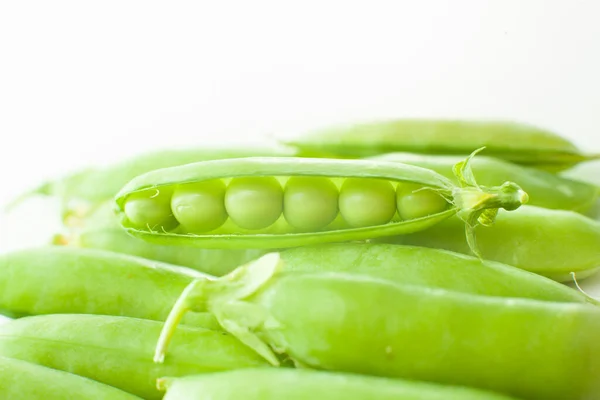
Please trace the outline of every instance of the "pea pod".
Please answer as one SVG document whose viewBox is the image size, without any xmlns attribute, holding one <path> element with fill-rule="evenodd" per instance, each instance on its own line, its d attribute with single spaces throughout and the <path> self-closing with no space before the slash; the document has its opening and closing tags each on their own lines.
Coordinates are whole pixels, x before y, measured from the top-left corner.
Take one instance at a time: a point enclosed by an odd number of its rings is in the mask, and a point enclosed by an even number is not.
<svg viewBox="0 0 600 400">
<path fill-rule="evenodd" d="M 472 166 L 477 182 L 482 185 L 487 186 L 499 185 L 508 180 L 516 181 L 529 196 L 528 204 L 551 209 L 559 209 L 587 212 L 597 200 L 600 190 L 598 186 L 554 174 L 549 172 L 512 163 L 499 159 L 483 156 L 477 156 L 472 161 Z M 374 160 L 398 162 L 430 169 L 450 179 L 455 179 L 452 173 L 452 166 L 461 160 L 459 156 L 437 155 L 428 155 L 408 153 L 392 153 L 374 157 Z"/>
<path fill-rule="evenodd" d="M 508 182 L 498 187 L 486 188 L 475 184 L 469 165 L 470 158 L 454 167 L 462 186 L 454 185 L 450 180 L 430 170 L 396 163 L 354 160 L 302 159 L 273 157 L 209 161 L 154 171 L 138 177 L 127 184 L 116 196 L 116 209 L 123 227 L 131 234 L 151 242 L 162 244 L 176 244 L 212 248 L 279 248 L 338 241 L 358 240 L 421 231 L 457 213 L 467 222 L 467 235 L 472 243 L 471 228 L 479 223 L 491 224 L 499 208 L 514 210 L 527 200 L 527 195 L 516 184 Z"/>
<path fill-rule="evenodd" d="M 516 399 L 504 395 L 468 388 L 447 386 L 421 382 L 406 381 L 350 374 L 295 369 L 272 368 L 268 369 L 248 369 L 176 378 L 159 379 L 159 386 L 167 390 L 164 400 L 210 400 L 214 399 L 225 400 L 282 400 L 305 400 L 310 398 L 334 400 L 504 400 Z"/>
<path fill-rule="evenodd" d="M 194 278 L 206 276 L 196 271 L 185 268 L 105 251 L 56 247 L 48 247 L 29 249 L 0 255 L 0 311 L 21 315 L 82 313 L 126 316 L 164 321 L 180 293 Z M 210 316 L 195 314 L 185 323 L 209 327 L 218 326 Z"/>
<path fill-rule="evenodd" d="M 570 141 L 550 131 L 530 125 L 501 121 L 400 119 L 327 128 L 306 134 L 284 142 L 298 149 L 301 156 L 325 156 L 364 157 L 393 152 L 406 152 L 430 154 L 467 155 L 477 148 L 486 147 L 486 155 L 525 165 L 555 170 L 563 169 L 583 161 L 599 158 L 599 154 L 585 155 Z"/>
<path fill-rule="evenodd" d="M 314 368 L 478 387 L 526 399 L 573 400 L 600 399 L 600 344 L 596 337 L 600 327 L 600 309 L 593 305 L 474 295 L 434 288 L 397 284 L 384 280 L 352 274 L 336 273 L 284 273 L 278 254 L 270 254 L 216 281 L 198 280 L 191 284 L 183 293 L 166 324 L 154 357 L 157 362 L 168 361 L 170 354 L 164 359 L 170 333 L 184 311 L 190 309 L 201 311 L 210 310 L 227 330 L 275 365 L 279 364 L 275 353 L 286 354 L 298 363 Z"/>
<path fill-rule="evenodd" d="M 287 271 L 303 273 L 324 272 L 340 272 L 365 275 L 386 280 L 393 283 L 414 285 L 480 295 L 532 299 L 560 302 L 597 303 L 577 291 L 539 275 L 506 265 L 452 252 L 431 248 L 375 243 L 340 243 L 287 249 L 279 253 Z"/>
<path fill-rule="evenodd" d="M 595 273 L 600 264 L 600 222 L 570 211 L 551 210 L 530 206 L 525 206 L 512 213 L 501 213 L 493 227 L 476 230 L 477 246 L 483 258 L 500 262 L 563 281 L 572 280 L 570 272 L 575 272 L 580 279 Z M 451 218 L 426 231 L 384 239 L 389 242 L 446 249 L 457 252 L 468 254 L 470 250 L 469 244 L 464 240 L 461 221 L 455 218 Z"/>
<path fill-rule="evenodd" d="M 23 318 L 0 327 L 0 355 L 34 363 L 86 377 L 115 387 L 146 399 L 159 399 L 163 396 L 156 388 L 156 379 L 163 376 L 178 376 L 238 368 L 266 366 L 264 361 L 233 337 L 223 332 L 180 326 L 175 334 L 170 360 L 160 366 L 152 363 L 152 350 L 162 327 L 161 322 L 122 317 L 85 315 L 50 315 Z"/>
<path fill-rule="evenodd" d="M 135 400 L 140 398 L 112 387 L 79 376 L 29 363 L 0 356 L 0 392 L 5 399 L 35 399 L 58 400 L 71 399 L 94 400 Z"/>
</svg>

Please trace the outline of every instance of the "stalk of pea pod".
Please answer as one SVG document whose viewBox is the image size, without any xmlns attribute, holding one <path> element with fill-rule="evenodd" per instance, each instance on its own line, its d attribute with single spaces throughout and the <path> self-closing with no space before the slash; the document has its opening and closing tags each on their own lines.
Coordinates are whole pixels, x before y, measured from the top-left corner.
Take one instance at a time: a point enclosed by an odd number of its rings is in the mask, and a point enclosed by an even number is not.
<svg viewBox="0 0 600 400">
<path fill-rule="evenodd" d="M 600 400 L 600 342 L 596 339 L 600 326 L 600 308 L 593 305 L 467 294 L 449 290 L 396 283 L 364 275 L 335 272 L 287 273 L 278 254 L 273 252 L 219 280 L 195 280 L 182 294 L 166 323 L 156 349 L 155 362 L 169 361 L 168 343 L 179 319 L 188 310 L 212 312 L 224 328 L 274 365 L 279 365 L 278 355 L 289 357 L 299 365 L 321 369 L 476 387 L 526 399 L 565 400 Z"/>
</svg>

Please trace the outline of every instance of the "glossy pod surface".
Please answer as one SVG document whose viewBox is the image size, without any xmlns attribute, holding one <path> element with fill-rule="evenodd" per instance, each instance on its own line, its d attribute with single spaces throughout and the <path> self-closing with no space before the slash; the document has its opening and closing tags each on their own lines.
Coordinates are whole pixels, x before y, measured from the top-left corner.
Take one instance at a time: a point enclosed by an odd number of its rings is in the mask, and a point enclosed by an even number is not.
<svg viewBox="0 0 600 400">
<path fill-rule="evenodd" d="M 86 378 L 53 369 L 22 361 L 4 357 L 0 357 L 0 394 L 3 399 L 20 400 L 42 399 L 51 400 L 77 399 L 88 400 L 140 400 L 140 398 L 112 387 Z"/>
<path fill-rule="evenodd" d="M 421 382 L 414 382 L 350 374 L 294 369 L 272 369 L 248 369 L 161 380 L 160 385 L 167 389 L 165 400 L 280 400 L 284 399 L 289 400 L 323 399 L 332 400 L 500 400 L 517 400 L 511 397 L 475 389 L 438 385 Z"/>
<path fill-rule="evenodd" d="M 461 254 L 432 248 L 386 244 L 342 243 L 300 247 L 281 251 L 280 255 L 285 267 L 285 272 L 313 273 L 318 272 L 340 272 L 365 275 L 396 283 L 444 289 L 458 292 L 491 296 L 525 298 L 561 302 L 589 302 L 588 298 L 578 291 L 546 278 L 514 267 Z"/>
<path fill-rule="evenodd" d="M 526 200 L 526 194 L 516 185 L 509 182 L 496 188 L 481 188 L 477 186 L 459 187 L 446 178 L 430 170 L 396 163 L 348 160 L 276 158 L 272 157 L 210 161 L 154 171 L 136 178 L 123 188 L 116 197 L 117 212 L 125 229 L 133 235 L 161 244 L 195 245 L 201 247 L 254 248 L 278 248 L 337 241 L 357 240 L 423 230 L 458 212 L 477 216 L 487 209 L 515 209 Z M 403 220 L 401 215 L 409 215 L 409 219 Z M 171 196 L 170 208 L 166 199 Z"/>
<path fill-rule="evenodd" d="M 500 262 L 553 278 L 560 281 L 572 281 L 571 272 L 576 272 L 579 279 L 594 272 L 600 265 L 600 222 L 570 211 L 551 210 L 530 206 L 525 206 L 511 213 L 501 213 L 493 226 L 476 230 L 478 248 L 483 258 Z M 469 246 L 464 238 L 462 221 L 455 218 L 451 218 L 424 232 L 384 239 L 390 242 L 421 246 L 440 248 L 462 253 L 469 254 Z"/>
<path fill-rule="evenodd" d="M 489 186 L 500 185 L 508 180 L 517 182 L 529 196 L 528 204 L 545 208 L 571 210 L 579 212 L 586 212 L 597 201 L 600 190 L 598 186 L 576 180 L 576 175 L 571 179 L 545 171 L 512 163 L 499 159 L 479 155 L 472 160 L 472 167 L 476 180 L 480 185 Z M 433 170 L 451 180 L 457 180 L 452 173 L 452 166 L 461 160 L 460 156 L 414 154 L 415 153 L 392 153 L 374 157 L 374 160 L 397 162 L 421 167 Z"/>
<path fill-rule="evenodd" d="M 235 271 L 225 279 L 217 281 L 197 281 L 186 290 L 185 295 L 179 302 L 197 310 L 210 309 L 226 329 L 274 364 L 278 363 L 273 352 L 286 354 L 299 363 L 315 368 L 477 387 L 527 399 L 565 400 L 591 400 L 600 398 L 600 344 L 596 337 L 600 327 L 600 308 L 587 304 L 551 302 L 527 299 L 484 296 L 461 293 L 441 289 L 397 284 L 385 280 L 344 273 L 282 273 L 277 254 L 269 254 L 257 262 Z M 160 361 L 164 346 L 161 340 L 155 359 Z M 307 307 L 307 299 L 318 307 Z"/>
<path fill-rule="evenodd" d="M 207 276 L 193 270 L 106 251 L 57 247 L 44 247 L 19 251 L 0 255 L 0 310 L 23 315 L 80 313 L 125 316 L 164 321 L 180 293 L 195 277 Z M 202 326 L 211 319 L 200 315 L 193 315 L 185 322 Z"/>
<path fill-rule="evenodd" d="M 286 142 L 299 149 L 300 155 L 321 156 L 363 157 L 394 152 L 408 152 L 433 154 L 466 155 L 479 148 L 485 147 L 487 155 L 521 164 L 552 169 L 561 169 L 597 156 L 587 156 L 581 153 L 573 143 L 549 131 L 528 125 L 502 121 L 430 120 L 406 119 L 366 123 L 334 127 L 309 133 Z"/>
<path fill-rule="evenodd" d="M 152 362 L 153 349 L 162 326 L 160 322 L 132 318 L 84 315 L 50 315 L 22 318 L 0 327 L 0 355 L 23 360 L 79 375 L 113 386 L 146 399 L 159 399 L 163 396 L 156 388 L 156 379 L 165 376 L 180 376 L 199 373 L 265 365 L 264 361 L 230 335 L 222 332 L 182 326 L 178 327 L 173 343 L 173 357 L 160 367 Z"/>
</svg>

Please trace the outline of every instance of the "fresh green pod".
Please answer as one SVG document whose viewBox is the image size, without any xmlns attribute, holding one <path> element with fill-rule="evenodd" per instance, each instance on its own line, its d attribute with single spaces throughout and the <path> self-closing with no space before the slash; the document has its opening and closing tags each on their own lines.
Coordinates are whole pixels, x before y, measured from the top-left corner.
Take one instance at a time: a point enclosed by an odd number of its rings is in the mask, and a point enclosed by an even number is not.
<svg viewBox="0 0 600 400">
<path fill-rule="evenodd" d="M 0 392 L 3 399 L 20 400 L 40 399 L 53 400 L 76 399 L 87 400 L 140 400 L 140 398 L 131 394 L 98 382 L 72 374 L 14 359 L 0 357 Z"/>
<path fill-rule="evenodd" d="M 188 309 L 212 312 L 224 328 L 275 365 L 279 364 L 276 353 L 285 354 L 299 364 L 314 368 L 476 387 L 527 399 L 564 400 L 600 400 L 600 342 L 596 339 L 600 326 L 600 308 L 588 304 L 552 302 L 518 298 L 506 298 L 460 293 L 437 288 L 398 284 L 376 278 L 346 273 L 284 273 L 278 254 L 274 252 L 215 281 L 198 280 L 186 288 L 166 323 L 157 346 L 155 362 L 168 362 L 171 353 L 164 355 L 172 332 L 182 314 Z M 315 307 L 307 306 L 307 299 Z"/>
<path fill-rule="evenodd" d="M 266 362 L 232 336 L 223 332 L 183 326 L 178 327 L 174 337 L 171 358 L 161 366 L 152 363 L 152 351 L 162 326 L 161 322 L 123 317 L 88 315 L 66 315 L 28 316 L 0 327 L 0 355 L 34 363 L 86 377 L 115 387 L 146 399 L 159 399 L 163 396 L 156 388 L 156 379 L 165 376 L 181 376 L 240 368 L 266 366 Z"/>
<path fill-rule="evenodd" d="M 53 181 L 49 181 L 33 191 L 24 195 L 26 197 L 37 194 L 58 197 L 61 201 L 68 214 L 84 215 L 98 204 L 110 199 L 116 194 L 121 187 L 136 176 L 160 168 L 164 168 L 207 160 L 261 156 L 293 156 L 296 152 L 292 149 L 283 147 L 263 148 L 242 147 L 234 148 L 207 148 L 189 148 L 162 150 L 145 153 L 110 166 L 86 169 Z M 18 198 L 12 204 L 17 204 L 23 198 Z M 68 204 L 72 201 L 76 204 Z"/>
<path fill-rule="evenodd" d="M 494 226 L 476 231 L 477 247 L 483 258 L 514 266 L 561 281 L 572 280 L 571 272 L 576 272 L 578 280 L 595 273 L 600 266 L 600 222 L 571 211 L 552 210 L 531 206 L 524 206 L 514 212 L 499 215 Z M 386 242 L 445 249 L 466 254 L 470 254 L 470 246 L 464 238 L 462 222 L 456 218 L 451 218 L 430 229 L 412 234 L 385 238 Z"/>
<path fill-rule="evenodd" d="M 529 125 L 503 121 L 401 119 L 333 127 L 308 133 L 284 142 L 298 149 L 300 156 L 316 156 L 365 157 L 394 152 L 406 152 L 430 154 L 466 155 L 479 148 L 486 147 L 486 155 L 525 165 L 554 170 L 564 169 L 580 162 L 600 157 L 598 154 L 590 155 L 583 154 L 574 144 L 552 132 Z"/>
<path fill-rule="evenodd" d="M 479 155 L 472 160 L 472 168 L 476 179 L 479 184 L 486 186 L 496 186 L 508 180 L 518 182 L 522 189 L 528 193 L 529 199 L 528 204 L 545 208 L 571 210 L 579 212 L 586 212 L 598 199 L 600 190 L 598 186 L 576 180 L 575 176 L 571 179 L 545 171 L 512 163 L 499 159 Z M 391 153 L 373 157 L 374 160 L 398 162 L 430 169 L 450 179 L 455 179 L 451 167 L 462 159 L 458 156 L 413 154 L 415 153 Z"/>
<path fill-rule="evenodd" d="M 160 321 L 164 321 L 180 293 L 193 279 L 207 275 L 185 268 L 111 252 L 97 250 L 52 246 L 30 249 L 0 255 L 0 310 L 18 315 L 61 314 L 97 314 L 134 317 Z M 194 326 L 213 327 L 219 326 L 210 316 L 194 314 L 185 322 Z"/>
<path fill-rule="evenodd" d="M 294 158 L 250 158 L 209 161 L 154 171 L 138 177 L 127 184 L 116 196 L 116 209 L 122 226 L 131 234 L 153 243 L 182 245 L 212 248 L 280 248 L 331 242 L 357 240 L 415 232 L 428 228 L 457 213 L 467 222 L 467 234 L 477 224 L 491 224 L 499 208 L 514 210 L 527 201 L 527 194 L 511 181 L 497 187 L 488 188 L 475 184 L 468 162 L 474 154 L 454 168 L 462 185 L 455 185 L 448 179 L 430 170 L 398 163 L 357 160 L 304 159 Z M 137 213 L 128 210 L 128 202 L 142 193 L 157 197 L 162 192 L 170 193 L 179 186 L 208 182 L 220 179 L 228 185 L 224 197 L 225 206 L 231 218 L 222 226 L 210 232 L 188 232 L 181 227 L 171 230 L 169 226 L 153 227 L 137 219 Z M 295 227 L 285 220 L 285 214 L 301 212 L 287 209 L 284 193 L 289 179 L 303 177 L 316 179 L 327 178 L 339 188 L 339 215 L 329 224 L 330 217 L 323 219 L 325 225 L 308 233 L 303 227 Z M 445 200 L 439 207 L 429 210 L 430 214 L 409 220 L 400 220 L 396 211 L 396 188 L 406 184 L 418 184 L 420 191 L 427 191 Z M 298 206 L 305 206 L 314 213 L 320 211 L 314 207 L 314 201 L 292 203 Z M 323 213 L 329 216 L 331 207 L 325 205 Z M 156 206 L 162 209 L 162 202 Z M 164 210 L 165 215 L 172 211 Z"/>
<path fill-rule="evenodd" d="M 167 391 L 164 400 L 282 400 L 305 400 L 311 398 L 333 400 L 500 400 L 516 400 L 515 398 L 470 388 L 449 386 L 427 383 L 343 373 L 282 368 L 248 369 L 175 378 L 159 379 L 159 386 Z"/>
<path fill-rule="evenodd" d="M 533 299 L 558 302 L 598 303 L 578 291 L 536 274 L 503 264 L 457 253 L 438 249 L 378 243 L 340 243 L 287 249 L 279 253 L 287 272 L 311 273 L 320 272 L 340 272 L 364 275 L 389 281 L 395 283 L 428 287 L 478 295 Z"/>
</svg>

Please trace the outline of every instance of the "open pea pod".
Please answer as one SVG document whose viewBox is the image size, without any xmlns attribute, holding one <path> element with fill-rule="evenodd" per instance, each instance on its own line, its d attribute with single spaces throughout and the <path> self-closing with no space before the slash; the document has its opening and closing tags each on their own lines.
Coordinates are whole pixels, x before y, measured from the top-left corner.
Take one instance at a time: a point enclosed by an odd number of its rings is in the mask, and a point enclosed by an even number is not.
<svg viewBox="0 0 600 400">
<path fill-rule="evenodd" d="M 283 142 L 299 149 L 300 155 L 319 156 L 363 157 L 392 152 L 408 152 L 432 154 L 465 155 L 478 148 L 485 146 L 487 155 L 526 165 L 555 170 L 561 170 L 583 161 L 600 158 L 599 154 L 589 155 L 584 154 L 570 141 L 550 131 L 530 125 L 504 121 L 400 119 L 348 125 L 328 128 L 304 134 Z"/>
<path fill-rule="evenodd" d="M 128 183 L 116 196 L 116 210 L 122 226 L 132 235 L 160 244 L 177 244 L 210 248 L 280 248 L 330 242 L 359 240 L 422 231 L 457 213 L 466 223 L 469 243 L 475 246 L 472 228 L 478 224 L 488 225 L 492 223 L 499 208 L 514 210 L 527 201 L 527 194 L 516 184 L 508 182 L 494 188 L 476 185 L 469 167 L 470 158 L 454 166 L 460 185 L 428 169 L 396 163 L 360 160 L 309 159 L 269 157 L 208 161 L 154 171 L 140 176 Z"/>
</svg>

